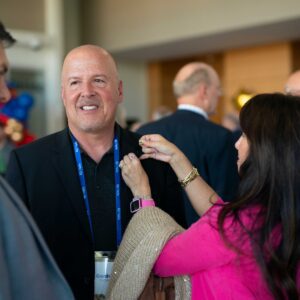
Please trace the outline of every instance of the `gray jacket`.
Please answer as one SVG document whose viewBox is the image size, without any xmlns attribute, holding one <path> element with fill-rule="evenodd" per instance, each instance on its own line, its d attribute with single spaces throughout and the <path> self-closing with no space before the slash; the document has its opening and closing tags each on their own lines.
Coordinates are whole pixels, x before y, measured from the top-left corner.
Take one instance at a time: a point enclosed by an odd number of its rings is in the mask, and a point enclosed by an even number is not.
<svg viewBox="0 0 300 300">
<path fill-rule="evenodd" d="M 74 299 L 71 290 L 67 284 L 51 255 L 39 231 L 33 221 L 27 210 L 16 194 L 5 181 L 1 176 L 0 178 L 0 279 L 0 300 L 7 300 L 19 299 L 26 300 L 51 300 L 65 300 Z"/>
</svg>

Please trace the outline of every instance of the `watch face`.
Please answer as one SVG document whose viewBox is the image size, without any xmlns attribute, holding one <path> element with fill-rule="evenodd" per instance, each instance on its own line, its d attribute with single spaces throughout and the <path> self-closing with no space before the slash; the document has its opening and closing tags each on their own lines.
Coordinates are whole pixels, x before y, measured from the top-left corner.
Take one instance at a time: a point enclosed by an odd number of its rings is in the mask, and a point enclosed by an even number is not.
<svg viewBox="0 0 300 300">
<path fill-rule="evenodd" d="M 131 213 L 133 213 L 137 211 L 141 208 L 141 199 L 139 198 L 135 198 L 131 201 L 130 205 L 130 209 Z"/>
</svg>

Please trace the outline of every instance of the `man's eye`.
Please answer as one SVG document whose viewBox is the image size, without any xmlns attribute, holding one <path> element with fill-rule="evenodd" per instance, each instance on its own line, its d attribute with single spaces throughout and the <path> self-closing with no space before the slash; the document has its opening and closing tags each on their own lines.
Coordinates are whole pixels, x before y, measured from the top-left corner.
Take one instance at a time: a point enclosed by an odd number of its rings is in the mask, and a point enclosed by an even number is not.
<svg viewBox="0 0 300 300">
<path fill-rule="evenodd" d="M 95 82 L 100 83 L 104 83 L 106 82 L 102 79 L 97 78 L 96 80 L 95 78 Z"/>
<path fill-rule="evenodd" d="M 77 81 L 71 81 L 70 84 L 72 86 L 77 84 L 79 82 Z"/>
</svg>

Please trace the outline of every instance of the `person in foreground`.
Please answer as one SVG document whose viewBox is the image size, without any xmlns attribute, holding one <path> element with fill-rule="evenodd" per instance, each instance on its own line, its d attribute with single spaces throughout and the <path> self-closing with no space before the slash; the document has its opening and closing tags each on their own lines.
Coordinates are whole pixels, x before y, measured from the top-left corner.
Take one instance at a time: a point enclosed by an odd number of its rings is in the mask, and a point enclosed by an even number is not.
<svg viewBox="0 0 300 300">
<path fill-rule="evenodd" d="M 71 291 L 50 253 L 38 229 L 29 213 L 17 195 L 0 175 L 0 279 L 0 299 L 11 300 L 16 299 L 33 300 L 46 299 L 69 300 L 74 299 Z M 5 75 L 8 71 L 9 67 L 5 52 L 6 47 L 12 45 L 15 41 L 13 37 L 8 33 L 0 21 L 0 103 L 3 104 L 10 100 L 10 93 L 5 81 Z"/>
<path fill-rule="evenodd" d="M 138 142 L 140 136 L 122 128 L 115 122 L 117 106 L 123 102 L 123 84 L 119 77 L 116 64 L 112 56 L 104 49 L 95 45 L 82 45 L 71 50 L 66 56 L 63 64 L 61 76 L 61 94 L 67 117 L 68 126 L 61 131 L 51 134 L 12 151 L 6 174 L 6 179 L 19 195 L 31 213 L 40 229 L 53 256 L 74 293 L 75 298 L 85 300 L 94 299 L 94 295 L 98 294 L 96 280 L 100 279 L 95 271 L 96 257 L 109 253 L 113 256 L 120 243 L 125 229 L 133 214 L 131 210 L 132 194 L 122 179 L 118 166 L 120 158 L 131 152 L 141 155 L 141 150 Z M 183 210 L 183 203 L 180 193 L 180 186 L 174 173 L 168 164 L 153 160 L 143 161 L 143 166 L 149 175 L 152 194 L 157 200 L 157 206 L 169 213 L 179 223 L 185 226 L 185 218 Z M 137 199 L 136 204 L 140 203 Z"/>
<path fill-rule="evenodd" d="M 182 152 L 173 144 L 158 135 L 145 135 L 140 140 L 143 152 L 141 159 L 151 158 L 169 163 L 183 184 L 193 206 L 202 217 L 188 229 L 172 238 L 166 243 L 154 265 L 154 273 L 162 277 L 166 276 L 191 275 L 192 299 L 299 299 L 300 285 L 299 261 L 300 257 L 300 168 L 300 97 L 277 94 L 261 94 L 252 98 L 242 109 L 240 115 L 241 126 L 243 133 L 235 145 L 238 152 L 237 168 L 241 179 L 236 199 L 229 203 L 223 202 L 210 186 L 202 179 Z M 138 158 L 132 154 L 124 157 L 120 164 L 124 180 L 135 194 L 150 193 L 147 175 L 143 171 Z M 132 220 L 147 209 L 143 208 Z"/>
</svg>

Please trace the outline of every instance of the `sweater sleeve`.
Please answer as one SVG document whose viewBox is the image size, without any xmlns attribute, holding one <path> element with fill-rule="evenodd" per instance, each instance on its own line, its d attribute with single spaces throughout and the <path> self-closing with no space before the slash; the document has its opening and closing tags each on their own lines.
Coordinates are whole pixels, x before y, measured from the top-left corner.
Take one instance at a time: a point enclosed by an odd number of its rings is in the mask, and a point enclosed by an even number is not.
<svg viewBox="0 0 300 300">
<path fill-rule="evenodd" d="M 168 241 L 157 260 L 154 267 L 154 273 L 162 277 L 169 276 L 173 276 L 189 274 L 193 274 L 207 269 L 221 266 L 226 264 L 233 259 L 235 255 L 234 250 L 229 249 L 225 244 L 217 228 L 217 215 L 221 207 L 220 205 L 214 205 L 211 209 L 187 230 Z"/>
</svg>

